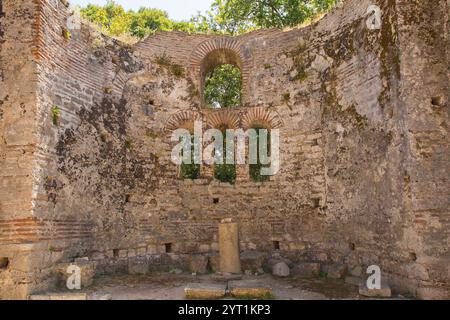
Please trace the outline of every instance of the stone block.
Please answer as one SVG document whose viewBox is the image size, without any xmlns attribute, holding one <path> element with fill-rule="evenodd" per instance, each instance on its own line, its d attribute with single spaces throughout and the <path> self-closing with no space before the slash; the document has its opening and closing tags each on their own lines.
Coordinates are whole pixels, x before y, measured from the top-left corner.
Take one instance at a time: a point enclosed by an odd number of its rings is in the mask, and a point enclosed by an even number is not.
<svg viewBox="0 0 450 320">
<path fill-rule="evenodd" d="M 300 277 L 306 278 L 315 277 L 319 276 L 320 272 L 320 265 L 319 263 L 309 262 L 304 262 L 294 265 L 294 266 L 291 271 L 291 274 Z"/>
<path fill-rule="evenodd" d="M 239 229 L 237 223 L 232 223 L 229 219 L 225 219 L 219 226 L 219 241 L 220 263 L 220 271 L 230 273 L 236 273 L 238 274 L 242 272 L 241 264 L 239 254 Z"/>
<path fill-rule="evenodd" d="M 88 295 L 88 300 L 99 301 L 103 301 L 112 300 L 112 295 L 110 294 L 95 293 L 89 296 Z"/>
<path fill-rule="evenodd" d="M 145 257 L 133 257 L 135 258 L 130 258 L 128 262 L 128 273 L 131 275 L 144 275 L 148 274 L 149 270 L 149 260 Z"/>
<path fill-rule="evenodd" d="M 87 294 L 85 293 L 48 293 L 44 294 L 29 295 L 29 300 L 42 300 L 40 301 L 46 300 L 71 301 L 77 301 L 88 300 L 87 298 Z"/>
<path fill-rule="evenodd" d="M 281 277 L 288 277 L 290 274 L 290 269 L 288 265 L 284 262 L 278 262 L 272 266 L 272 273 L 274 276 Z"/>
<path fill-rule="evenodd" d="M 359 287 L 359 294 L 362 296 L 372 298 L 389 298 L 392 296 L 391 289 L 387 284 L 382 283 L 382 284 L 380 289 L 368 289 L 366 283 L 362 282 Z"/>
<path fill-rule="evenodd" d="M 240 254 L 240 258 L 242 269 L 242 270 L 247 271 L 255 272 L 259 272 L 263 267 L 264 262 L 267 256 L 265 253 L 257 251 L 245 251 Z"/>
<path fill-rule="evenodd" d="M 192 255 L 188 257 L 188 261 L 189 271 L 193 273 L 200 274 L 206 274 L 208 271 L 208 256 L 202 255 Z"/>
<path fill-rule="evenodd" d="M 245 298 L 266 299 L 272 297 L 272 288 L 268 285 L 259 280 L 237 280 L 235 281 L 230 281 L 228 285 L 228 289 L 230 293 L 233 297 L 240 298 Z"/>
<path fill-rule="evenodd" d="M 201 283 L 202 284 L 196 283 L 198 284 L 190 284 L 185 287 L 185 295 L 187 299 L 219 299 L 225 297 L 227 285 L 225 283 L 221 284 Z"/>
</svg>

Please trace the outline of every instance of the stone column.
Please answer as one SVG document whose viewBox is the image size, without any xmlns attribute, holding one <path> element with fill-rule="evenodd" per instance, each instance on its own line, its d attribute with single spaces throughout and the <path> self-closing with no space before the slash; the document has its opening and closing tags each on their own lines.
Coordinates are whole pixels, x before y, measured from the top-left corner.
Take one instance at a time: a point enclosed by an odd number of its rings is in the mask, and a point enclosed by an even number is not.
<svg viewBox="0 0 450 320">
<path fill-rule="evenodd" d="M 223 273 L 231 273 L 238 274 L 242 273 L 241 269 L 240 258 L 238 228 L 238 224 L 230 221 L 224 220 L 219 226 L 219 243 L 220 265 L 220 271 Z"/>
</svg>

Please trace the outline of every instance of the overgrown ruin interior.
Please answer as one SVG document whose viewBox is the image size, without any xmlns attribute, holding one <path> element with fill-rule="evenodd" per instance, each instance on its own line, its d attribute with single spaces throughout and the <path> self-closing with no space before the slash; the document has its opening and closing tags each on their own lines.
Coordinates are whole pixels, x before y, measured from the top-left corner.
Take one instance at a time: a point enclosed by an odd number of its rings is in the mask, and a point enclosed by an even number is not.
<svg viewBox="0 0 450 320">
<path fill-rule="evenodd" d="M 0 10 L 0 299 L 26 299 L 29 294 L 51 290 L 58 284 L 59 265 L 84 257 L 96 262 L 95 274 L 126 272 L 129 262 L 145 257 L 152 270 L 187 269 L 191 257 L 206 256 L 212 269 L 218 248 L 218 224 L 225 218 L 238 222 L 241 252 L 258 251 L 270 257 L 274 252 L 292 261 L 345 266 L 349 274 L 363 277 L 368 266 L 378 264 L 392 289 L 422 298 L 450 298 L 450 262 L 449 247 L 450 217 L 449 68 L 450 64 L 449 23 L 450 0 L 348 0 L 311 26 L 289 30 L 261 30 L 234 37 L 186 34 L 179 32 L 161 32 L 134 45 L 124 45 L 83 24 L 81 30 L 66 30 L 71 11 L 63 0 L 2 0 Z M 252 182 L 247 165 L 237 166 L 235 185 L 216 181 L 212 166 L 202 165 L 200 179 L 184 180 L 179 178 L 179 168 L 171 162 L 171 130 L 190 126 L 198 118 L 209 128 L 254 128 L 281 129 L 281 172 L 264 182 Z M 206 109 L 202 95 L 206 71 L 225 63 L 239 67 L 243 76 L 243 103 L 239 108 Z M 382 9 L 382 29 L 367 29 L 367 8 L 374 3 Z"/>
</svg>

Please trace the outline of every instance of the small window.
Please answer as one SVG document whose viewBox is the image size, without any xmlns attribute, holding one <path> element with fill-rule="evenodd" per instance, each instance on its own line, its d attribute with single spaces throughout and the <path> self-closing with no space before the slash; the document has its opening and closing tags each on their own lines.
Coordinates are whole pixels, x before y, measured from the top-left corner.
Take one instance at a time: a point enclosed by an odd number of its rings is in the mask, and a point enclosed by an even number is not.
<svg viewBox="0 0 450 320">
<path fill-rule="evenodd" d="M 320 203 L 321 199 L 319 198 L 316 198 L 312 199 L 312 207 L 316 209 L 320 208 Z"/>
<path fill-rule="evenodd" d="M 280 250 L 280 242 L 278 241 L 273 241 L 273 249 L 276 250 Z"/>
<path fill-rule="evenodd" d="M 114 258 L 118 258 L 119 256 L 119 249 L 113 249 L 113 256 Z"/>
<path fill-rule="evenodd" d="M 220 200 L 219 198 L 214 198 L 213 201 L 214 204 L 218 204 Z"/>
<path fill-rule="evenodd" d="M 172 253 L 172 243 L 166 243 L 165 246 L 165 253 Z"/>
<path fill-rule="evenodd" d="M 257 153 L 258 155 L 257 164 L 250 164 L 249 167 L 249 171 L 250 177 L 253 182 L 263 182 L 268 181 L 270 180 L 270 176 L 266 175 L 261 175 L 261 169 L 265 167 L 264 166 L 261 162 L 261 155 L 259 154 L 261 139 L 261 134 L 262 130 L 266 130 L 263 128 L 253 128 L 256 130 L 257 148 L 258 152 Z M 268 144 L 267 149 L 268 153 L 270 153 L 270 132 L 268 132 L 267 143 Z"/>
<path fill-rule="evenodd" d="M 188 179 L 195 180 L 200 178 L 201 171 L 201 167 L 200 164 L 195 164 L 194 143 L 194 136 L 192 136 L 191 145 L 191 163 L 189 164 L 182 163 L 181 166 L 180 171 L 180 175 L 181 179 Z M 182 154 L 182 158 L 184 156 L 183 152 Z"/>
<path fill-rule="evenodd" d="M 226 129 L 222 129 L 223 135 L 223 147 L 224 153 L 222 156 L 224 164 L 216 164 L 215 167 L 215 178 L 221 182 L 233 184 L 236 182 L 236 165 L 234 164 L 229 164 L 225 163 L 229 152 L 233 152 L 234 151 L 228 148 L 234 148 L 234 145 L 230 145 L 226 143 Z"/>
<path fill-rule="evenodd" d="M 8 268 L 9 264 L 9 258 L 5 257 L 1 257 L 0 260 L 0 270 L 4 270 Z"/>
<path fill-rule="evenodd" d="M 224 64 L 215 68 L 206 75 L 204 95 L 205 97 L 205 102 L 208 107 L 216 109 L 237 107 L 241 105 L 242 97 L 242 77 L 241 70 L 236 66 L 229 64 Z"/>
</svg>

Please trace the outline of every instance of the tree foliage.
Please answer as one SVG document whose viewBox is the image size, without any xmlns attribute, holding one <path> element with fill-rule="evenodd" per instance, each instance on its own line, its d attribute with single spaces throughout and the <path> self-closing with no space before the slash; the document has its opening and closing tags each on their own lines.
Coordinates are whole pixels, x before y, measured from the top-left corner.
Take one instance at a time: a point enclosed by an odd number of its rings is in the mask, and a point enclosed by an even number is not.
<svg viewBox="0 0 450 320">
<path fill-rule="evenodd" d="M 115 36 L 119 36 L 127 34 L 142 38 L 159 30 L 170 31 L 175 30 L 193 33 L 238 34 L 261 28 L 270 28 L 275 27 L 279 28 L 298 25 L 315 16 L 328 10 L 340 0 L 214 0 L 210 10 L 203 14 L 199 13 L 188 21 L 172 21 L 164 10 L 149 8 L 142 8 L 137 11 L 131 10 L 127 11 L 112 0 L 108 0 L 107 5 L 101 6 L 90 4 L 80 10 L 82 15 L 90 21 L 99 25 L 105 33 Z"/>
<path fill-rule="evenodd" d="M 206 77 L 205 86 L 205 102 L 210 107 L 215 107 L 226 108 L 239 106 L 241 104 L 242 92 L 242 75 L 240 69 L 230 64 L 225 64 L 216 68 Z"/>
</svg>

